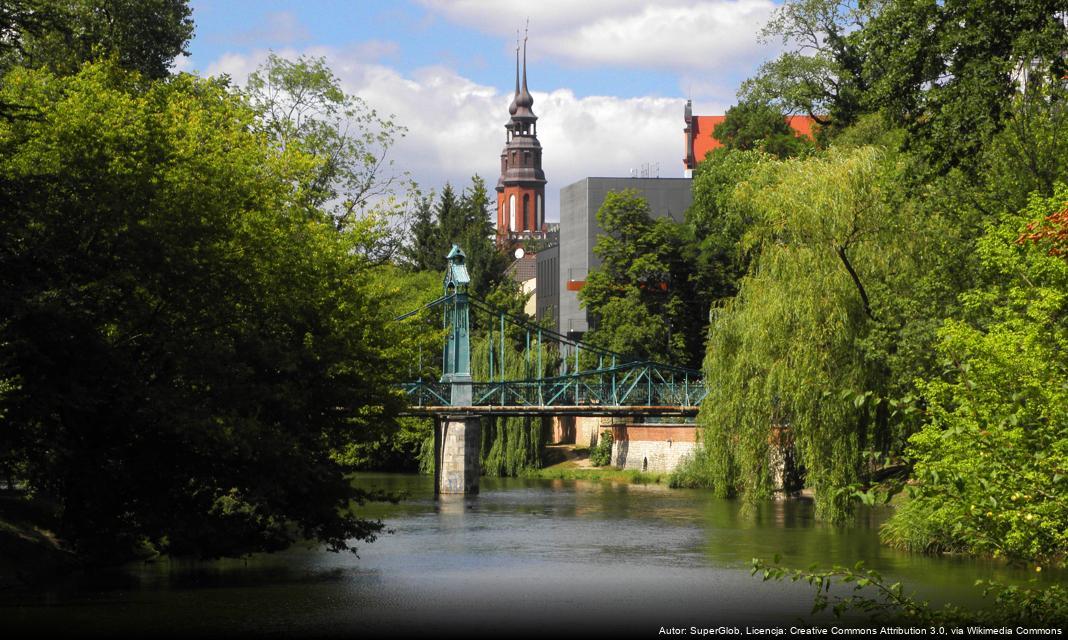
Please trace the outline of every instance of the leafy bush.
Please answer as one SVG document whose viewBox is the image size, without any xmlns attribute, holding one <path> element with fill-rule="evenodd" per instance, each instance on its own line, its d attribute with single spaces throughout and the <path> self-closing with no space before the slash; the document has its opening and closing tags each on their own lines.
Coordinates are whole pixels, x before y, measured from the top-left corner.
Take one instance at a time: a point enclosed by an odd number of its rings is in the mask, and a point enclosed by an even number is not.
<svg viewBox="0 0 1068 640">
<path fill-rule="evenodd" d="M 993 600 L 990 606 L 977 610 L 966 610 L 951 604 L 936 608 L 908 593 L 900 582 L 891 583 L 875 570 L 865 569 L 863 561 L 851 567 L 835 566 L 829 570 L 820 570 L 814 567 L 802 570 L 782 567 L 777 556 L 770 565 L 757 557 L 752 560 L 751 575 L 762 573 L 762 581 L 804 581 L 813 586 L 815 593 L 812 615 L 829 608 L 837 619 L 848 611 L 863 612 L 871 621 L 905 622 L 924 625 L 978 623 L 993 627 L 1025 623 L 1032 627 L 1063 625 L 1068 618 L 1068 591 L 1058 584 L 1041 587 L 1036 585 L 1026 586 L 1011 585 L 979 580 L 975 586 L 983 589 L 982 595 Z M 853 585 L 854 592 L 847 596 L 830 594 L 830 586 L 836 582 Z"/>
<path fill-rule="evenodd" d="M 1068 307 L 1068 262 L 1045 254 L 1041 247 L 1013 244 L 1025 222 L 1063 208 L 1068 200 L 1068 188 L 1062 187 L 1054 200 L 1035 199 L 1023 216 L 1011 216 L 990 227 L 978 246 L 986 284 L 963 295 L 964 318 L 947 320 L 940 331 L 939 353 L 945 358 L 946 372 L 942 379 L 920 383 L 928 404 L 926 425 L 910 439 L 916 482 L 912 497 L 883 529 L 883 538 L 897 547 L 919 550 L 953 550 L 1059 564 L 1068 556 L 1068 472 Z"/>
<path fill-rule="evenodd" d="M 670 488 L 697 488 L 708 489 L 713 488 L 710 479 L 710 475 L 707 470 L 708 458 L 707 453 L 702 447 L 682 459 L 679 464 L 670 474 L 668 482 Z"/>
<path fill-rule="evenodd" d="M 597 445 L 591 450 L 589 459 L 591 463 L 596 466 L 604 466 L 611 463 L 611 459 L 613 443 L 613 436 L 611 431 L 603 431 L 600 435 Z"/>
</svg>

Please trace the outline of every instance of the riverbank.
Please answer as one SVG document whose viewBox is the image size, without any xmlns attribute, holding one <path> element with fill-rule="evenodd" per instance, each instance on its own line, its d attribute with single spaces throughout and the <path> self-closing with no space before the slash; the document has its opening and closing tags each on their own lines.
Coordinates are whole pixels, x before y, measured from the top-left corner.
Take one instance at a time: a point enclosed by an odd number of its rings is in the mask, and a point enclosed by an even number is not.
<svg viewBox="0 0 1068 640">
<path fill-rule="evenodd" d="M 563 459 L 563 461 L 535 470 L 529 471 L 522 476 L 533 479 L 577 480 L 600 481 L 633 484 L 667 484 L 671 474 L 650 473 L 633 470 L 621 470 L 611 466 L 597 467 L 592 465 L 589 460 L 589 449 L 570 446 L 555 446 L 550 454 L 550 459 Z"/>
<path fill-rule="evenodd" d="M 4 492 L 0 497 L 0 590 L 4 590 L 41 585 L 80 568 L 82 564 L 75 554 L 65 549 L 62 544 L 50 530 L 50 510 L 47 505 L 13 492 Z"/>
</svg>

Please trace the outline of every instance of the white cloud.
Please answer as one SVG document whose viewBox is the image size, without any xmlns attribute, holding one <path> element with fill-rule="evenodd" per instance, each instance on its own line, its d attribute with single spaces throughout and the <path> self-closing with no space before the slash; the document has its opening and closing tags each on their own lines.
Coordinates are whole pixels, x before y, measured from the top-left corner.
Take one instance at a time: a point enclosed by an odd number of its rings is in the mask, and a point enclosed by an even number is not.
<svg viewBox="0 0 1068 640">
<path fill-rule="evenodd" d="M 178 73 L 187 72 L 192 69 L 192 60 L 190 56 L 186 55 L 177 55 L 172 61 L 170 68 L 170 73 Z"/>
<path fill-rule="evenodd" d="M 581 66 L 606 64 L 657 69 L 718 71 L 752 64 L 769 56 L 770 47 L 757 42 L 757 34 L 777 6 L 770 0 L 671 0 L 654 3 L 628 0 L 608 1 L 541 0 L 532 16 L 529 3 L 511 0 L 488 3 L 475 0 L 421 0 L 423 5 L 453 21 L 497 35 L 509 35 L 529 17 L 531 21 L 532 55 L 547 55 Z"/>
<path fill-rule="evenodd" d="M 406 75 L 371 60 L 357 46 L 342 50 L 318 47 L 301 51 L 283 50 L 277 53 L 290 58 L 300 54 L 323 55 L 348 92 L 358 95 L 382 114 L 395 114 L 395 121 L 407 127 L 409 133 L 391 152 L 397 168 L 408 170 L 424 189 L 439 189 L 448 180 L 457 188 L 465 187 L 474 173 L 481 175 L 492 190 L 499 176 L 499 156 L 505 141 L 504 128 L 512 95 L 472 81 L 443 66 L 425 67 Z M 642 164 L 659 163 L 661 177 L 678 177 L 682 173 L 683 141 L 683 100 L 653 97 L 623 98 L 604 96 L 577 97 L 568 88 L 534 93 L 539 137 L 544 148 L 543 164 L 549 183 L 546 187 L 546 219 L 558 219 L 559 189 L 586 176 L 625 176 Z M 208 75 L 227 73 L 239 84 L 268 56 L 265 50 L 246 55 L 227 54 L 207 67 Z"/>
</svg>

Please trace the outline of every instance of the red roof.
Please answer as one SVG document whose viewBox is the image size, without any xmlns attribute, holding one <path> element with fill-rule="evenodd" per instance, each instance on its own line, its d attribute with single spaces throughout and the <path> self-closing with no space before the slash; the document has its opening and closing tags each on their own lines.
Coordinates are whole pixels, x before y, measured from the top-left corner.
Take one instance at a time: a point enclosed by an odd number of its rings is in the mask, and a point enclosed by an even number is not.
<svg viewBox="0 0 1068 640">
<path fill-rule="evenodd" d="M 707 153 L 723 145 L 712 134 L 714 128 L 725 120 L 725 115 L 716 115 L 714 116 L 692 116 L 693 138 L 693 156 L 695 163 L 699 163 L 705 159 Z M 815 123 L 814 119 L 809 116 L 794 115 L 785 117 L 790 127 L 799 134 L 812 138 L 813 134 L 812 128 Z"/>
</svg>

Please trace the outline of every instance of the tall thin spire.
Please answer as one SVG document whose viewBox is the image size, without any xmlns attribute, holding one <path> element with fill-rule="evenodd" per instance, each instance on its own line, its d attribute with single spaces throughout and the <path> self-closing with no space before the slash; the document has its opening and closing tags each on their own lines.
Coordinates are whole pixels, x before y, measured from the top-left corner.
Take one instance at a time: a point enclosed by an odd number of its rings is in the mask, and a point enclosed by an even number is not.
<svg viewBox="0 0 1068 640">
<path fill-rule="evenodd" d="M 525 107 L 528 111 L 533 104 L 533 98 L 528 89 L 527 83 L 526 56 L 527 34 L 529 27 L 529 17 L 524 31 L 523 46 L 523 56 L 522 87 L 516 103 L 521 109 Z"/>
<path fill-rule="evenodd" d="M 519 33 L 517 28 L 516 53 L 516 64 L 515 87 L 515 91 L 512 103 L 510 104 L 509 111 L 510 115 L 515 115 L 518 109 L 518 99 L 520 94 L 519 65 Z"/>
<path fill-rule="evenodd" d="M 526 53 L 528 35 L 529 25 L 529 18 L 528 18 L 524 29 L 523 46 L 523 92 L 527 92 L 527 76 Z"/>
</svg>

